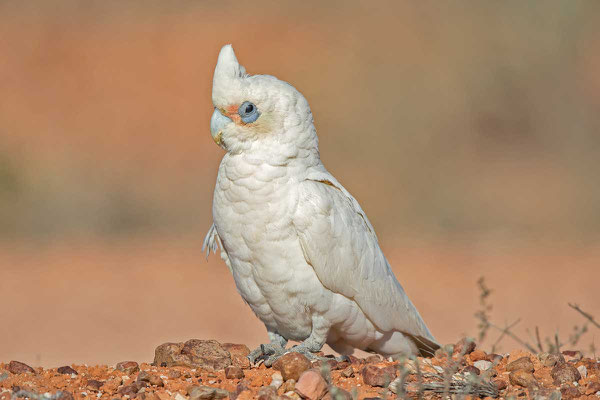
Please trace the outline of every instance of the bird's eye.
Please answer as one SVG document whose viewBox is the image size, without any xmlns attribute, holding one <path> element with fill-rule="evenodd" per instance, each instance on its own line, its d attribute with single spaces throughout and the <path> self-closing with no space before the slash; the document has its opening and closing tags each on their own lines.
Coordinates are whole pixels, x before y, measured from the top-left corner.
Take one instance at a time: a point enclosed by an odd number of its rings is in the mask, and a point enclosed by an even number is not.
<svg viewBox="0 0 600 400">
<path fill-rule="evenodd" d="M 257 120 L 260 114 L 256 106 L 252 102 L 246 101 L 241 104 L 238 110 L 238 113 L 244 123 L 251 123 Z"/>
</svg>

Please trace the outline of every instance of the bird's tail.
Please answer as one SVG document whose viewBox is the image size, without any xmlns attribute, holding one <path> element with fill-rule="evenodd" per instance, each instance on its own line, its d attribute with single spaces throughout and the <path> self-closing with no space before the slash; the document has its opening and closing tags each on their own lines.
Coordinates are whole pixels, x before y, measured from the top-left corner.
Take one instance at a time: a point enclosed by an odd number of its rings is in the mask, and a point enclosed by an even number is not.
<svg viewBox="0 0 600 400">
<path fill-rule="evenodd" d="M 413 341 L 419 351 L 419 355 L 423 357 L 434 357 L 436 350 L 440 348 L 439 344 L 432 340 L 419 335 L 414 335 L 407 333 L 403 333 L 407 336 Z"/>
</svg>

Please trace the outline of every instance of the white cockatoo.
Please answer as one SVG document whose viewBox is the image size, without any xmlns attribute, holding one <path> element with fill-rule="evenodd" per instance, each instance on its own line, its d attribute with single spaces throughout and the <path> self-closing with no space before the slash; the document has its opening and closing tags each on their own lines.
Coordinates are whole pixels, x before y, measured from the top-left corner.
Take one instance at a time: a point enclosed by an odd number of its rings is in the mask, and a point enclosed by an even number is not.
<svg viewBox="0 0 600 400">
<path fill-rule="evenodd" d="M 212 96 L 214 112 L 210 121 L 213 140 L 226 151 L 219 167 L 213 201 L 213 223 L 203 244 L 209 251 L 220 247 L 222 257 L 232 274 L 239 293 L 266 327 L 270 342 L 254 350 L 249 357 L 252 362 L 263 359 L 268 366 L 285 353 L 288 339 L 301 342 L 289 349 L 314 359 L 325 343 L 341 354 L 350 354 L 356 348 L 386 355 L 431 355 L 439 346 L 393 273 L 380 247 L 372 225 L 356 200 L 326 169 L 320 159 L 317 136 L 308 102 L 293 86 L 270 75 L 249 75 L 238 62 L 230 44 L 221 48 L 214 74 Z"/>
</svg>

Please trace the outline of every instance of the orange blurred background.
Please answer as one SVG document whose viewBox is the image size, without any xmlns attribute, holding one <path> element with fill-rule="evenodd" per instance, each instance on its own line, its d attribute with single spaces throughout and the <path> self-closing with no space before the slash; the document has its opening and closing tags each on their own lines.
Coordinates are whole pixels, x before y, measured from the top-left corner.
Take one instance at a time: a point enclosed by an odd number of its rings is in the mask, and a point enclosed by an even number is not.
<svg viewBox="0 0 600 400">
<path fill-rule="evenodd" d="M 441 343 L 454 342 L 464 334 L 477 336 L 478 278 L 483 275 L 491 288 L 492 320 L 500 325 L 522 318 L 515 331 L 524 338 L 538 325 L 543 337 L 559 333 L 564 342 L 583 319 L 566 305 L 572 301 L 600 319 L 600 156 L 600 2 L 526 2 L 421 2 L 137 1 L 58 1 L 48 2 L 0 1 L 0 361 L 18 360 L 36 365 L 115 363 L 127 359 L 150 361 L 156 344 L 196 337 L 245 343 L 251 347 L 267 340 L 265 330 L 236 292 L 232 277 L 218 256 L 206 259 L 199 248 L 211 221 L 212 192 L 222 150 L 213 144 L 209 131 L 212 74 L 220 46 L 231 42 L 247 72 L 272 74 L 295 85 L 312 104 L 324 165 L 356 196 L 372 221 L 396 274 Z M 587 351 L 600 331 L 592 327 L 577 346 Z M 482 347 L 488 349 L 499 333 L 491 332 Z M 501 351 L 519 347 L 515 342 L 503 340 Z"/>
</svg>

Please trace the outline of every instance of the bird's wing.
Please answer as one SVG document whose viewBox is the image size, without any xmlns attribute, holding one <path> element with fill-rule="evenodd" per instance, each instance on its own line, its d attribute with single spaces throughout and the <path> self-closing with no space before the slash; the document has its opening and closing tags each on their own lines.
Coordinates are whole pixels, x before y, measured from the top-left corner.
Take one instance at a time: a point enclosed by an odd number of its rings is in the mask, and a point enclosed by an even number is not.
<svg viewBox="0 0 600 400">
<path fill-rule="evenodd" d="M 206 259 L 209 256 L 211 251 L 216 254 L 218 248 L 220 247 L 221 250 L 220 255 L 223 260 L 226 264 L 231 273 L 232 269 L 228 254 L 227 253 L 222 244 L 220 236 L 218 234 L 215 224 L 213 223 L 209 229 L 203 243 L 202 249 L 203 253 L 206 249 Z"/>
<path fill-rule="evenodd" d="M 354 300 L 369 319 L 382 332 L 399 331 L 414 337 L 414 341 L 422 340 L 432 342 L 433 352 L 438 346 L 418 312 L 395 277 L 379 246 L 372 226 L 358 203 L 337 180 L 326 171 L 318 171 L 309 175 L 308 179 L 300 183 L 298 206 L 293 222 L 298 234 L 306 260 L 314 269 L 322 284 L 330 290 Z"/>
</svg>

